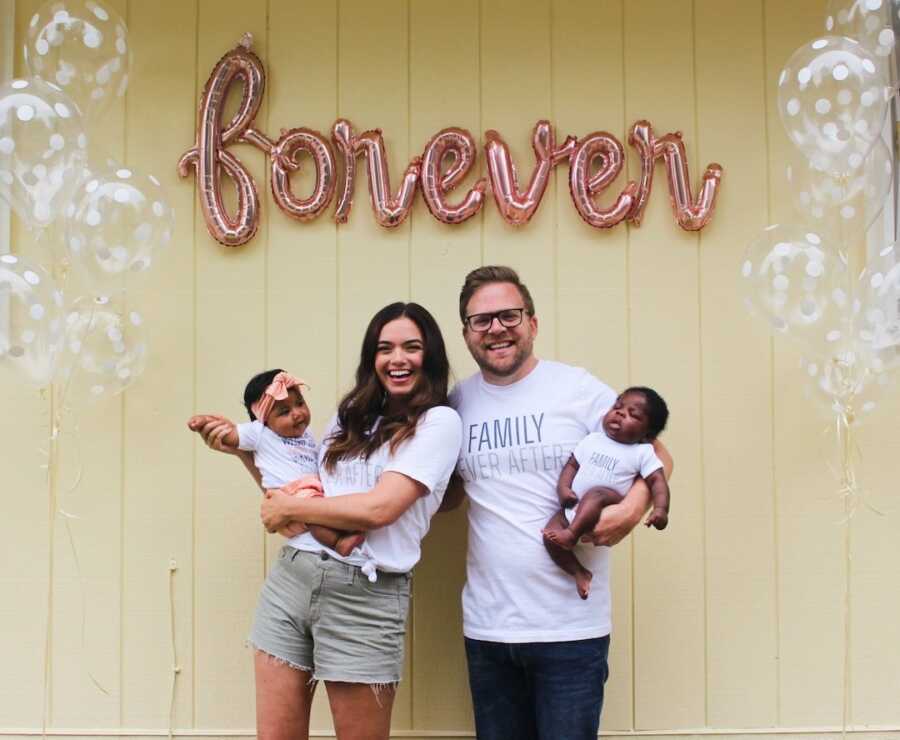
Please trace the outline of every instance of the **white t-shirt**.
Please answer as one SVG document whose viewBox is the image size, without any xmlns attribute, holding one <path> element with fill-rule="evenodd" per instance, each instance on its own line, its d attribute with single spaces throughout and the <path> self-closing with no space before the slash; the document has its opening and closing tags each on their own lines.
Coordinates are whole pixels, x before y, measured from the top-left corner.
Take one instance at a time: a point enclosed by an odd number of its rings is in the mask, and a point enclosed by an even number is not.
<svg viewBox="0 0 900 740">
<path fill-rule="evenodd" d="M 267 489 L 280 487 L 308 475 L 317 475 L 318 469 L 317 459 L 318 453 L 316 441 L 312 434 L 307 429 L 301 437 L 283 437 L 277 434 L 258 420 L 237 425 L 239 440 L 239 449 L 254 452 L 254 461 L 261 474 L 263 487 Z"/>
<path fill-rule="evenodd" d="M 462 448 L 457 469 L 463 478 L 470 503 L 466 586 L 463 592 L 464 635 L 474 639 L 513 643 L 562 641 L 605 636 L 610 632 L 610 612 L 608 547 L 580 547 L 579 560 L 594 573 L 590 598 L 580 600 L 572 578 L 553 563 L 543 544 L 541 532 L 549 518 L 561 508 L 555 491 L 561 469 L 577 444 L 589 433 L 599 428 L 604 413 L 615 401 L 616 393 L 585 370 L 553 361 L 541 361 L 526 377 L 508 386 L 490 385 L 479 372 L 455 386 L 450 398 L 463 422 Z"/>
<path fill-rule="evenodd" d="M 585 491 L 597 486 L 607 487 L 623 495 L 627 493 L 637 475 L 646 478 L 657 470 L 663 467 L 651 444 L 623 444 L 611 439 L 601 430 L 586 437 L 578 444 L 573 453 L 580 467 L 572 483 L 572 490 L 579 498 Z"/>
<path fill-rule="evenodd" d="M 345 558 L 315 540 L 308 532 L 292 538 L 288 544 L 298 549 L 315 552 L 325 551 L 338 560 L 361 566 L 371 557 L 380 571 L 404 573 L 410 571 L 420 558 L 422 540 L 429 528 L 431 518 L 439 507 L 459 455 L 461 430 L 459 415 L 451 407 L 439 406 L 430 409 L 420 418 L 414 436 L 402 443 L 392 456 L 388 444 L 380 446 L 368 459 L 357 458 L 338 462 L 333 473 L 326 470 L 322 461 L 335 420 L 330 426 L 320 450 L 320 477 L 327 497 L 368 491 L 374 487 L 383 472 L 390 471 L 401 473 L 425 486 L 427 493 L 421 496 L 392 524 L 366 533 L 366 555 L 356 550 Z"/>
</svg>

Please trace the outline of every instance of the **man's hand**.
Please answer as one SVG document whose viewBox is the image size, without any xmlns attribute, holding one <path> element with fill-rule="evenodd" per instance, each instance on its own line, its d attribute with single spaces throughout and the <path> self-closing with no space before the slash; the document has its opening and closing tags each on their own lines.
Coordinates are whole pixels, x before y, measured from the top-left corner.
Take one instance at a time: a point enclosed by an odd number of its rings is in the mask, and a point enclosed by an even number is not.
<svg viewBox="0 0 900 740">
<path fill-rule="evenodd" d="M 581 541 L 599 546 L 612 546 L 617 544 L 629 534 L 640 520 L 643 511 L 639 511 L 635 519 L 633 507 L 624 502 L 608 506 L 603 509 L 599 520 L 592 533 L 583 536 Z"/>
<path fill-rule="evenodd" d="M 266 491 L 261 506 L 261 517 L 263 524 L 268 532 L 273 533 L 283 529 L 290 525 L 291 518 L 288 512 L 289 506 L 294 497 L 284 492 L 280 489 L 271 489 Z"/>
</svg>

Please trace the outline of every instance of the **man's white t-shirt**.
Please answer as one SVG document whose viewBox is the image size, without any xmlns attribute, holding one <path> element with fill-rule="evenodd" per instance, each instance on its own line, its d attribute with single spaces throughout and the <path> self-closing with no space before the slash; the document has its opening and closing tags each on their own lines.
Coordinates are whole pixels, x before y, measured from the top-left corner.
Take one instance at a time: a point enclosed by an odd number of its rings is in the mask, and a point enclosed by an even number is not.
<svg viewBox="0 0 900 740">
<path fill-rule="evenodd" d="M 283 437 L 277 434 L 258 420 L 237 425 L 239 440 L 239 449 L 254 452 L 254 461 L 261 474 L 263 487 L 267 489 L 281 487 L 308 475 L 316 475 L 318 470 L 317 458 L 318 454 L 316 440 L 307 429 L 301 437 Z"/>
<path fill-rule="evenodd" d="M 466 586 L 463 592 L 464 635 L 469 638 L 510 643 L 563 641 L 604 636 L 610 632 L 610 611 L 608 547 L 578 546 L 578 557 L 594 574 L 590 596 L 586 601 L 578 597 L 573 579 L 553 562 L 544 547 L 541 532 L 550 517 L 561 509 L 556 492 L 559 473 L 580 440 L 600 427 L 603 414 L 614 404 L 616 393 L 583 369 L 551 361 L 540 361 L 526 377 L 508 386 L 490 385 L 479 372 L 455 386 L 450 399 L 463 421 L 462 447 L 457 470 L 463 478 L 470 503 Z"/>
<path fill-rule="evenodd" d="M 330 435 L 337 423 L 333 420 L 321 446 L 319 472 L 326 497 L 365 492 L 373 488 L 383 472 L 398 472 L 422 484 L 427 490 L 392 524 L 366 533 L 366 555 L 356 550 L 345 558 L 315 540 L 308 532 L 292 538 L 287 544 L 298 549 L 314 552 L 324 551 L 336 559 L 358 566 L 365 566 L 370 556 L 380 571 L 404 573 L 410 571 L 421 557 L 421 542 L 429 528 L 431 518 L 439 507 L 459 455 L 461 432 L 459 416 L 451 407 L 439 406 L 430 409 L 420 418 L 414 436 L 403 442 L 392 455 L 387 444 L 382 445 L 367 459 L 357 458 L 339 461 L 333 472 L 329 472 L 322 463 Z"/>
<path fill-rule="evenodd" d="M 610 438 L 602 431 L 590 434 L 577 445 L 573 453 L 579 465 L 579 469 L 573 481 L 572 490 L 579 497 L 590 488 L 601 486 L 611 489 L 623 495 L 627 493 L 637 475 L 646 478 L 657 470 L 663 467 L 651 444 L 622 444 Z"/>
</svg>

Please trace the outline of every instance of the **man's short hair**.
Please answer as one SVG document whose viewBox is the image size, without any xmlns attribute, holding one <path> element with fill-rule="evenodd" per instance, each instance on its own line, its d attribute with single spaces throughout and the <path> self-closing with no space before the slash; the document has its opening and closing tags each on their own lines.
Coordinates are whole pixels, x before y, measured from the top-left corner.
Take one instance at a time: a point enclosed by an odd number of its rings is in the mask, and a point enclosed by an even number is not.
<svg viewBox="0 0 900 740">
<path fill-rule="evenodd" d="M 478 289 L 485 285 L 495 283 L 508 283 L 514 285 L 521 294 L 526 312 L 533 317 L 535 313 L 534 304 L 530 293 L 526 285 L 522 283 L 516 271 L 510 267 L 499 265 L 485 265 L 472 270 L 466 277 L 459 295 L 459 313 L 461 321 L 465 324 L 467 304 Z"/>
</svg>

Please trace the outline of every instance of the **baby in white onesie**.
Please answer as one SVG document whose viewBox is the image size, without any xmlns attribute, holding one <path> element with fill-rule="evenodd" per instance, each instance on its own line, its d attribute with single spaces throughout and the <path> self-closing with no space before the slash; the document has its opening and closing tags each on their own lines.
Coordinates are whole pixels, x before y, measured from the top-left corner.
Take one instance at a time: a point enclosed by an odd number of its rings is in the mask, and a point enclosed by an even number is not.
<svg viewBox="0 0 900 740">
<path fill-rule="evenodd" d="M 254 461 L 262 477 L 261 483 L 264 489 L 280 488 L 289 493 L 305 496 L 319 496 L 324 495 L 318 479 L 317 445 L 309 430 L 310 412 L 301 391 L 307 384 L 279 368 L 255 375 L 248 383 L 244 393 L 244 403 L 250 416 L 251 422 L 236 425 L 223 417 L 212 415 L 197 415 L 188 420 L 188 428 L 199 433 L 209 422 L 224 422 L 232 426 L 220 439 L 223 446 L 254 452 Z M 319 525 L 293 524 L 280 533 L 291 537 L 307 530 L 322 544 L 345 556 L 364 542 L 363 532 L 347 532 Z"/>
<path fill-rule="evenodd" d="M 578 444 L 560 474 L 556 490 L 562 509 L 550 519 L 542 532 L 546 549 L 557 565 L 575 578 L 578 592 L 582 599 L 587 598 L 593 573 L 583 566 L 572 551 L 582 536 L 591 532 L 597 523 L 604 507 L 621 502 L 638 475 L 644 478 L 651 490 L 653 508 L 645 523 L 660 530 L 667 526 L 670 495 L 662 463 L 655 454 L 652 442 L 664 428 L 668 418 L 668 410 L 664 400 L 652 388 L 632 387 L 623 392 L 602 419 L 603 432 L 591 433 Z"/>
</svg>

